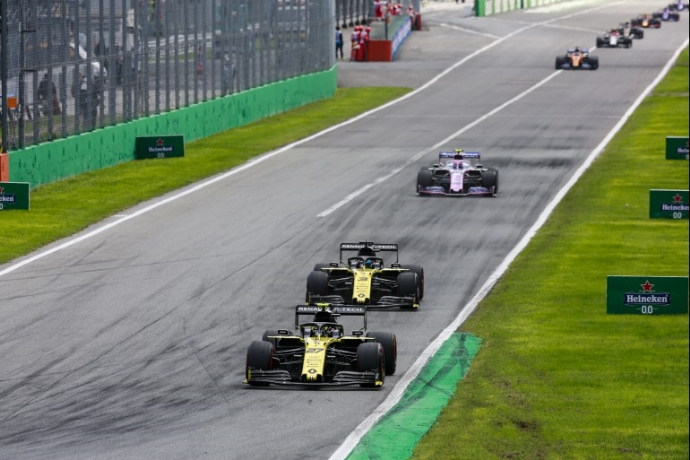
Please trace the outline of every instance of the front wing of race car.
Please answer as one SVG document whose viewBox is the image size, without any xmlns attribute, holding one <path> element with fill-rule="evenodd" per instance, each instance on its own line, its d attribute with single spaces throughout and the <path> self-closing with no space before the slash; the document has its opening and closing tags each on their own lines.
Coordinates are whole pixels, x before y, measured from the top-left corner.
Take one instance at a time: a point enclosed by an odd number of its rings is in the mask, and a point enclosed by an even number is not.
<svg viewBox="0 0 690 460">
<path fill-rule="evenodd" d="M 270 370 L 248 369 L 245 383 L 250 384 L 272 384 L 290 386 L 319 387 L 338 386 L 351 386 L 355 385 L 364 386 L 383 386 L 383 381 L 379 372 L 369 371 L 360 372 L 354 371 L 341 371 L 334 375 L 330 382 L 304 382 L 294 379 L 292 375 L 286 370 Z"/>
<path fill-rule="evenodd" d="M 365 304 L 369 310 L 380 309 L 397 308 L 412 309 L 416 309 L 420 306 L 415 301 L 414 297 L 406 296 L 381 296 L 376 303 Z M 311 294 L 310 297 L 310 302 L 318 304 L 323 303 L 327 303 L 335 305 L 348 305 L 343 296 L 339 295 L 330 295 L 322 296 Z"/>
<path fill-rule="evenodd" d="M 432 195 L 455 196 L 459 197 L 466 196 L 494 196 L 494 191 L 488 188 L 479 186 L 471 187 L 466 191 L 456 191 L 439 185 L 426 186 L 418 185 L 418 193 L 421 194 Z"/>
</svg>

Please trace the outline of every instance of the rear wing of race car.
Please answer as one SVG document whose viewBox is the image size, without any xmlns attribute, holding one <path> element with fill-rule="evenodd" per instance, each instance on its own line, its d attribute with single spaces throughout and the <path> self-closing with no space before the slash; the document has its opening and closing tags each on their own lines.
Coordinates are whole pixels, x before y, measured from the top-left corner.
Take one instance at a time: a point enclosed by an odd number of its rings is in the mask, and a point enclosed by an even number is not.
<svg viewBox="0 0 690 460">
<path fill-rule="evenodd" d="M 350 305 L 313 304 L 315 305 L 298 305 L 295 309 L 295 329 L 298 329 L 300 324 L 299 317 L 302 316 L 313 316 L 320 312 L 329 311 L 334 317 L 341 316 L 363 316 L 364 330 L 367 330 L 367 310 L 366 306 Z"/>
<path fill-rule="evenodd" d="M 443 159 L 459 159 L 457 160 L 466 159 L 480 159 L 481 157 L 480 152 L 466 152 L 444 151 L 440 151 L 439 154 L 439 161 Z"/>
<path fill-rule="evenodd" d="M 395 252 L 396 259 L 394 263 L 398 263 L 398 245 L 393 243 L 358 242 L 360 243 L 340 243 L 340 261 L 343 262 L 343 252 L 358 252 L 364 249 L 371 249 L 372 255 L 378 252 Z"/>
</svg>

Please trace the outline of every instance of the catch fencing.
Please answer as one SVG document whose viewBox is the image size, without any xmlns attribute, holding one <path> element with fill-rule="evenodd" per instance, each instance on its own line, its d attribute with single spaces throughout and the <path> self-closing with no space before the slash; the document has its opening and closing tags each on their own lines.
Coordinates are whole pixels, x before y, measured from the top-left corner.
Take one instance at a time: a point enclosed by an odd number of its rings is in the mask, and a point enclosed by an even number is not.
<svg viewBox="0 0 690 460">
<path fill-rule="evenodd" d="M 2 88 L 2 143 L 4 148 L 14 150 L 108 126 L 155 115 L 299 76 L 331 69 L 335 65 L 333 28 L 338 20 L 360 22 L 366 19 L 368 3 L 360 0 L 0 0 L 2 42 L 0 61 Z"/>
</svg>

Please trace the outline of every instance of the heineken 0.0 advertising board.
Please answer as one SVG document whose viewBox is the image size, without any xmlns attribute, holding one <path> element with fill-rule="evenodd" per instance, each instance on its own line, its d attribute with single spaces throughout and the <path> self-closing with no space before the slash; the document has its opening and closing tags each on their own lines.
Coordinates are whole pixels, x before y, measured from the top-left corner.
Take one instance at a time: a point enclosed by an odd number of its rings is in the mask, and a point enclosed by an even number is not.
<svg viewBox="0 0 690 460">
<path fill-rule="evenodd" d="M 671 159 L 688 160 L 690 155 L 688 137 L 676 136 L 666 136 L 666 159 Z"/>
<path fill-rule="evenodd" d="M 175 135 L 173 136 L 153 136 L 137 137 L 135 144 L 135 159 L 149 159 L 175 157 L 184 157 L 184 137 L 181 135 Z"/>
<path fill-rule="evenodd" d="M 679 219 L 688 219 L 690 210 L 690 204 L 688 198 L 688 190 L 653 190 L 650 190 L 650 199 L 649 218 L 656 218 Z"/>
<path fill-rule="evenodd" d="M 5 210 L 18 209 L 29 210 L 30 206 L 30 184 L 27 182 L 0 182 L 0 211 Z"/>
<path fill-rule="evenodd" d="M 651 315 L 674 314 L 688 314 L 688 277 L 678 276 L 646 277 L 636 276 L 607 276 L 607 314 L 636 314 Z"/>
</svg>

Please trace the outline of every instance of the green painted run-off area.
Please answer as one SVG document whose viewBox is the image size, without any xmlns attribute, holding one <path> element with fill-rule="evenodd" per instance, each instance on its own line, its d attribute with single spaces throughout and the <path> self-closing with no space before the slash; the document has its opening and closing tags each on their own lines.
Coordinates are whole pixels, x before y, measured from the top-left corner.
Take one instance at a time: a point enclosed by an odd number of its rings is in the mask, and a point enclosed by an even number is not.
<svg viewBox="0 0 690 460">
<path fill-rule="evenodd" d="M 417 444 L 438 418 L 450 399 L 455 394 L 458 384 L 468 372 L 471 362 L 477 353 L 481 344 L 481 339 L 467 333 L 454 333 L 439 349 L 409 386 L 398 403 L 382 417 L 374 427 L 366 434 L 348 457 L 348 460 L 401 460 L 409 458 Z"/>
</svg>

